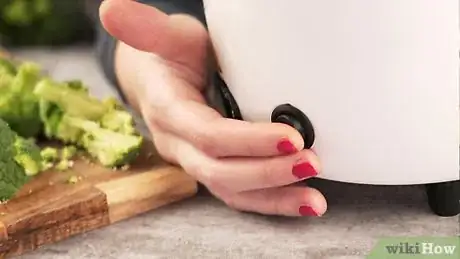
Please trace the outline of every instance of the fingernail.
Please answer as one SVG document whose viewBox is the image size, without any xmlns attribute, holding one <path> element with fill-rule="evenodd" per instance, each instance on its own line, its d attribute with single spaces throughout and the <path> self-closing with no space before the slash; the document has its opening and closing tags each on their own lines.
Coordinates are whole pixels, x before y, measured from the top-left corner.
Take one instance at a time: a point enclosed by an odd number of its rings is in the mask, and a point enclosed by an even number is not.
<svg viewBox="0 0 460 259">
<path fill-rule="evenodd" d="M 315 217 L 319 215 L 315 212 L 315 210 L 309 206 L 300 206 L 299 209 L 299 214 L 303 216 L 315 216 Z"/>
<path fill-rule="evenodd" d="M 298 151 L 296 147 L 294 146 L 290 140 L 286 139 L 282 139 L 278 144 L 277 147 L 278 151 L 284 154 L 292 154 L 297 152 Z"/>
<path fill-rule="evenodd" d="M 293 175 L 300 179 L 306 178 L 308 177 L 312 177 L 317 175 L 317 171 L 315 169 L 310 163 L 306 162 L 304 162 L 294 165 L 292 171 Z"/>
</svg>

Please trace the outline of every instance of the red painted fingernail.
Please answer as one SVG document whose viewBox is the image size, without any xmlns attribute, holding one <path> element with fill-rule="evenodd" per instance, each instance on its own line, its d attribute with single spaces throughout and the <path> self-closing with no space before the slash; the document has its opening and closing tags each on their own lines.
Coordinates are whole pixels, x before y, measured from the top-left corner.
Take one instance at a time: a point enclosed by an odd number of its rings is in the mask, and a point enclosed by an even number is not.
<svg viewBox="0 0 460 259">
<path fill-rule="evenodd" d="M 280 141 L 277 146 L 278 151 L 284 154 L 292 154 L 297 152 L 298 151 L 296 147 L 293 145 L 291 141 L 287 139 L 284 139 Z"/>
<path fill-rule="evenodd" d="M 307 162 L 302 162 L 304 163 L 301 163 L 294 165 L 292 171 L 293 175 L 300 179 L 306 178 L 308 177 L 312 177 L 317 175 L 317 171 L 315 169 L 311 164 Z"/>
<path fill-rule="evenodd" d="M 314 209 L 309 206 L 300 206 L 299 209 L 299 214 L 303 216 L 315 216 L 315 217 L 319 215 L 314 211 Z"/>
</svg>

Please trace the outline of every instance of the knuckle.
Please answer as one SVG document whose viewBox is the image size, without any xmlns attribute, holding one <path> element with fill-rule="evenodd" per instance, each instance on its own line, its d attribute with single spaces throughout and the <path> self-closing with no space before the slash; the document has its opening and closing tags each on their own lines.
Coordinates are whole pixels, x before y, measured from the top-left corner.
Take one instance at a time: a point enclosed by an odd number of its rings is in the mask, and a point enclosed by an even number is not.
<svg viewBox="0 0 460 259">
<path fill-rule="evenodd" d="M 149 105 L 147 109 L 143 110 L 142 115 L 149 129 L 154 130 L 166 129 L 169 127 L 168 118 L 171 118 L 169 114 L 171 108 L 153 107 L 155 106 Z"/>
<path fill-rule="evenodd" d="M 197 163 L 190 163 L 186 165 L 186 169 L 188 172 L 190 174 L 198 179 L 204 183 L 207 183 L 209 176 L 210 173 L 204 168 L 203 164 Z"/>
<path fill-rule="evenodd" d="M 152 138 L 153 143 L 155 147 L 154 151 L 150 154 L 148 155 L 150 159 L 155 153 L 168 162 L 173 163 L 178 163 L 176 152 L 173 151 L 171 147 L 171 139 L 164 135 L 160 132 L 157 132 L 157 134 L 154 134 Z"/>
<path fill-rule="evenodd" d="M 269 187 L 276 186 L 280 180 L 277 174 L 276 175 L 277 169 L 277 167 L 271 162 L 267 162 L 262 165 L 261 164 L 260 173 L 261 181 L 264 185 Z"/>
<path fill-rule="evenodd" d="M 205 172 L 201 174 L 202 180 L 203 178 L 202 182 L 210 189 L 214 191 L 218 191 L 220 189 L 219 186 L 217 174 L 211 171 L 203 171 Z"/>
<path fill-rule="evenodd" d="M 158 123 L 158 117 L 157 117 L 155 112 L 151 110 L 147 110 L 149 111 L 144 112 L 143 117 L 145 118 L 146 122 L 146 123 L 149 127 L 156 126 Z"/>
<path fill-rule="evenodd" d="M 260 155 L 260 151 L 257 147 L 257 143 L 254 143 L 254 141 L 245 141 L 241 144 L 243 144 L 243 148 L 246 154 L 248 154 L 250 156 L 256 156 Z"/>
<path fill-rule="evenodd" d="M 219 192 L 222 188 L 220 179 L 219 175 L 216 171 L 212 163 L 208 163 L 204 164 L 198 164 L 194 166 L 195 167 L 191 169 L 196 177 L 211 190 L 215 192 Z"/>
<path fill-rule="evenodd" d="M 167 149 L 163 148 L 158 148 L 156 149 L 159 156 L 168 162 L 173 163 L 177 163 L 177 161 L 176 157 L 172 154 Z"/>
<path fill-rule="evenodd" d="M 194 134 L 191 137 L 191 142 L 200 150 L 207 155 L 214 158 L 219 157 L 221 153 L 220 150 L 221 146 L 218 143 L 219 141 L 217 136 L 211 131 L 213 130 L 204 129 L 198 131 Z"/>
<path fill-rule="evenodd" d="M 220 198 L 224 197 L 229 197 L 235 194 L 235 190 L 228 183 L 220 167 L 219 161 L 210 160 L 205 166 L 201 167 L 200 175 L 202 183 L 206 185 L 208 189 L 212 191 L 216 195 Z"/>
<path fill-rule="evenodd" d="M 288 189 L 280 189 L 280 190 L 277 197 L 269 197 L 268 199 L 269 201 L 270 199 L 273 212 L 274 213 L 278 215 L 283 215 L 286 211 L 284 205 L 286 203 L 282 202 L 285 201 L 289 199 L 288 194 L 290 193 L 286 190 Z"/>
<path fill-rule="evenodd" d="M 178 106 L 175 104 L 170 104 L 166 105 L 156 104 L 157 108 L 151 111 L 151 113 L 150 118 L 161 128 L 162 128 L 166 129 L 170 127 L 171 119 L 171 118 L 175 118 L 175 114 L 177 113 Z"/>
</svg>

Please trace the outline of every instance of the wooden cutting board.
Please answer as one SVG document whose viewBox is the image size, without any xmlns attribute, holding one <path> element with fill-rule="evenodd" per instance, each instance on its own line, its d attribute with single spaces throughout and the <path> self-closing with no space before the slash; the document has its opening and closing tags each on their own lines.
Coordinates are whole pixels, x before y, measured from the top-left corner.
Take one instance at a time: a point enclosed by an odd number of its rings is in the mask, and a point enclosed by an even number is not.
<svg viewBox="0 0 460 259">
<path fill-rule="evenodd" d="M 198 191 L 197 182 L 179 168 L 168 164 L 159 158 L 151 142 L 146 140 L 143 151 L 135 163 L 127 171 L 114 171 L 86 162 L 82 159 L 76 160 L 73 168 L 66 172 L 44 172 L 24 187 L 15 198 L 6 203 L 0 205 L 0 258 L 23 254 L 44 245 L 54 243 L 72 236 L 103 227 L 153 209 L 193 196 Z M 77 176 L 79 180 L 75 183 L 67 182 L 71 176 Z"/>
</svg>

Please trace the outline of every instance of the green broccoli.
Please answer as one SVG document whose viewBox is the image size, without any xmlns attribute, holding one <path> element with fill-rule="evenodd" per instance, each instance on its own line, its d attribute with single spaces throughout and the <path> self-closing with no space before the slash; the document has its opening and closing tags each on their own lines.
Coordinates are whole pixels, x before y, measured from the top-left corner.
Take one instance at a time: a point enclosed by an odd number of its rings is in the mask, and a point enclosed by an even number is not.
<svg viewBox="0 0 460 259">
<path fill-rule="evenodd" d="M 73 168 L 73 161 L 69 160 L 68 160 L 62 159 L 64 160 L 60 160 L 56 165 L 55 168 L 59 171 L 65 171 L 71 168 L 72 166 Z"/>
<path fill-rule="evenodd" d="M 8 74 L 3 72 L 0 81 L 3 81 L 0 91 L 0 117 L 8 123 L 13 130 L 21 136 L 27 138 L 37 136 L 42 130 L 42 123 L 39 114 L 39 100 L 33 92 L 36 84 L 40 78 L 40 67 L 34 63 L 26 62 L 19 66 L 16 74 L 12 79 L 8 79 Z"/>
<path fill-rule="evenodd" d="M 100 119 L 101 127 L 117 132 L 129 135 L 132 135 L 136 133 L 136 130 L 134 126 L 134 122 L 133 118 L 131 114 L 125 111 L 119 110 L 114 110 L 116 109 L 108 111 L 108 112 Z"/>
<path fill-rule="evenodd" d="M 54 167 L 56 169 L 60 171 L 64 171 L 72 167 L 74 162 L 70 160 L 77 154 L 78 149 L 74 146 L 66 146 L 59 150 L 59 149 L 51 147 L 46 147 L 41 150 L 41 154 L 43 161 L 44 168 L 49 169 Z"/>
<path fill-rule="evenodd" d="M 12 198 L 17 192 L 23 186 L 35 175 L 41 171 L 41 159 L 40 150 L 33 141 L 24 139 L 17 135 L 5 121 L 0 119 L 0 201 L 6 201 Z"/>
<path fill-rule="evenodd" d="M 40 149 L 33 140 L 29 139 L 25 139 L 17 135 L 14 145 L 16 153 L 15 154 L 15 161 L 23 167 L 27 175 L 32 176 L 37 175 L 42 169 L 42 163 L 43 159 L 42 158 Z"/>
<path fill-rule="evenodd" d="M 65 171 L 73 167 L 74 162 L 71 160 L 77 153 L 78 149 L 74 146 L 66 146 L 61 149 L 60 161 L 56 164 L 56 169 L 60 171 Z"/>
<path fill-rule="evenodd" d="M 34 92 L 41 100 L 40 107 L 40 115 L 44 124 L 45 132 L 46 136 L 59 140 L 67 144 L 72 144 L 81 147 L 100 162 L 103 165 L 109 167 L 115 167 L 127 164 L 137 157 L 141 147 L 142 137 L 137 135 L 134 126 L 134 121 L 131 115 L 122 109 L 121 105 L 114 99 L 108 98 L 102 101 L 91 96 L 87 88 L 79 81 L 72 81 L 61 83 L 56 82 L 47 78 L 40 81 L 37 85 Z"/>
<path fill-rule="evenodd" d="M 0 57 L 0 74 L 7 74 L 11 76 L 15 76 L 17 72 L 17 70 L 16 66 L 12 61 L 5 57 Z"/>
<path fill-rule="evenodd" d="M 58 150 L 55 148 L 50 147 L 46 147 L 41 150 L 42 161 L 42 166 L 43 170 L 47 170 L 52 168 L 54 164 L 58 159 Z"/>
<path fill-rule="evenodd" d="M 74 146 L 70 146 L 65 146 L 61 151 L 61 159 L 69 160 L 73 158 L 77 153 L 78 149 Z"/>
<path fill-rule="evenodd" d="M 117 167 L 129 164 L 137 157 L 142 146 L 143 140 L 142 136 L 124 134 L 107 129 L 101 127 L 98 123 L 80 118 L 69 118 L 69 121 L 73 126 L 81 129 L 85 133 L 83 133 L 81 142 L 86 151 L 93 157 L 97 159 L 103 166 L 110 167 Z"/>
<path fill-rule="evenodd" d="M 48 102 L 53 104 L 66 114 L 70 116 L 83 118 L 91 120 L 99 120 L 109 109 L 99 100 L 90 96 L 88 92 L 81 89 L 75 88 L 75 83 L 71 84 L 67 83 L 59 83 L 47 78 L 40 81 L 37 85 L 34 91 L 35 94 L 44 101 Z"/>
<path fill-rule="evenodd" d="M 8 73 L 5 71 L 1 71 L 1 67 L 0 69 L 0 93 L 2 97 L 3 95 L 3 93 L 7 93 L 9 90 L 9 88 L 8 88 L 11 84 L 15 76 Z"/>
<path fill-rule="evenodd" d="M 136 134 L 136 130 L 134 120 L 131 114 L 125 110 L 118 100 L 112 97 L 108 97 L 103 100 L 103 104 L 107 107 L 108 111 L 100 120 L 101 126 L 104 128 L 108 129 L 125 134 Z"/>
<path fill-rule="evenodd" d="M 42 149 L 41 152 L 42 159 L 47 162 L 54 162 L 58 159 L 59 155 L 58 154 L 58 150 L 55 148 L 50 147 L 46 147 Z"/>
<path fill-rule="evenodd" d="M 42 99 L 41 107 L 42 119 L 45 123 L 45 132 L 48 132 L 47 136 L 60 136 L 55 132 L 59 129 L 55 128 L 60 124 L 60 120 L 64 114 L 71 116 L 100 122 L 102 127 L 107 129 L 126 134 L 133 134 L 136 132 L 133 118 L 131 114 L 122 109 L 121 105 L 113 98 L 107 98 L 101 101 L 91 96 L 87 88 L 79 81 L 75 80 L 62 83 L 58 83 L 48 79 L 43 79 L 37 86 L 34 93 Z M 75 142 L 75 138 L 69 138 L 69 136 L 59 138 L 69 143 Z M 68 131 L 68 127 L 65 127 L 64 133 Z M 74 133 L 72 137 L 79 134 Z"/>
<path fill-rule="evenodd" d="M 58 84 L 48 78 L 43 79 L 37 86 L 38 91 L 35 91 L 40 98 L 39 109 L 40 117 L 44 127 L 44 135 L 51 139 L 56 139 L 68 144 L 76 144 L 81 136 L 81 130 L 77 128 L 73 128 L 66 123 L 66 116 L 68 109 L 66 110 L 62 109 L 62 106 L 59 106 L 59 102 L 53 102 L 53 98 L 47 98 L 47 91 L 45 91 L 45 98 L 42 98 L 42 93 L 39 91 L 43 90 L 42 85 L 50 84 L 54 85 Z M 66 89 L 73 91 L 77 91 L 86 95 L 88 94 L 88 88 L 83 85 L 82 82 L 75 80 L 71 80 L 59 84 L 59 90 Z M 70 106 L 71 110 L 70 115 L 74 109 Z M 68 108 L 65 105 L 64 108 Z"/>
<path fill-rule="evenodd" d="M 68 87 L 75 90 L 78 90 L 87 94 L 89 94 L 89 90 L 87 86 L 85 86 L 81 80 L 68 80 L 70 81 L 65 81 L 64 84 Z"/>
<path fill-rule="evenodd" d="M 75 175 L 71 175 L 68 179 L 67 182 L 70 184 L 77 184 L 81 179 L 82 178 Z"/>
</svg>

